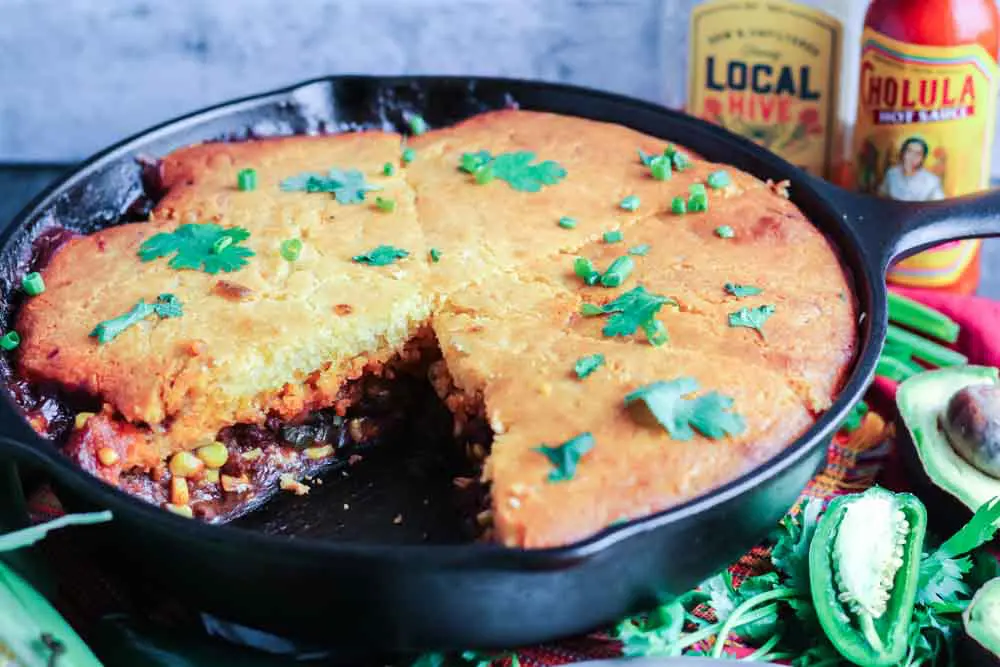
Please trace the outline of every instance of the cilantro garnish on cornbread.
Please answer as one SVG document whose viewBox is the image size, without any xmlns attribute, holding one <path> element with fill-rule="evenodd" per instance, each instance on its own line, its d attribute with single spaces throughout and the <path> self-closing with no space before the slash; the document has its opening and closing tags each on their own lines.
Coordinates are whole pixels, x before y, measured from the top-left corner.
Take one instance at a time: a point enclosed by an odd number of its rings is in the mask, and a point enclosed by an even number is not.
<svg viewBox="0 0 1000 667">
<path fill-rule="evenodd" d="M 283 259 L 289 262 L 294 262 L 299 259 L 303 246 L 302 240 L 293 238 L 283 241 L 280 246 L 280 253 Z"/>
<path fill-rule="evenodd" d="M 587 377 L 605 363 L 605 355 L 598 353 L 581 357 L 574 363 L 574 371 L 579 379 L 583 379 Z"/>
<path fill-rule="evenodd" d="M 334 168 L 329 170 L 327 177 L 315 172 L 305 172 L 282 180 L 280 184 L 281 190 L 291 192 L 298 191 L 312 193 L 333 193 L 338 203 L 346 205 L 364 203 L 366 193 L 381 189 L 379 186 L 366 182 L 364 175 L 357 169 L 343 170 Z"/>
<path fill-rule="evenodd" d="M 720 238 L 725 239 L 730 239 L 735 237 L 735 230 L 731 226 L 727 225 L 721 225 L 714 230 L 716 235 Z"/>
<path fill-rule="evenodd" d="M 463 171 L 474 175 L 480 184 L 496 178 L 506 181 L 513 189 L 524 192 L 538 192 L 545 186 L 555 185 L 565 178 L 567 171 L 555 161 L 547 160 L 534 164 L 537 155 L 531 151 L 519 151 L 492 156 L 489 151 L 482 150 L 471 153 L 464 153 L 461 158 L 459 168 Z"/>
<path fill-rule="evenodd" d="M 669 433 L 672 439 L 684 441 L 692 440 L 695 431 L 709 438 L 718 439 L 727 435 L 739 435 L 745 431 L 746 425 L 742 417 L 731 411 L 733 400 L 714 391 L 695 397 L 689 397 L 700 389 L 698 381 L 691 377 L 682 377 L 667 381 L 660 381 L 645 385 L 627 394 L 624 400 L 627 407 L 641 400 L 653 416 Z"/>
<path fill-rule="evenodd" d="M 609 244 L 614 243 L 621 242 L 624 238 L 624 233 L 620 230 L 613 230 L 604 232 L 602 237 L 604 242 Z"/>
<path fill-rule="evenodd" d="M 535 449 L 548 459 L 553 468 L 547 478 L 549 482 L 558 482 L 571 480 L 575 474 L 577 466 L 583 456 L 592 449 L 595 443 L 593 436 L 589 431 L 580 434 L 557 446 L 541 445 Z"/>
<path fill-rule="evenodd" d="M 142 261 L 149 262 L 161 257 L 173 255 L 168 264 L 171 268 L 200 270 L 210 274 L 221 272 L 232 272 L 242 269 L 247 263 L 247 259 L 255 254 L 251 249 L 238 245 L 250 237 L 250 232 L 241 227 L 224 228 L 214 223 L 191 223 L 179 226 L 175 231 L 156 234 L 143 242 L 138 251 L 138 255 Z"/>
<path fill-rule="evenodd" d="M 99 343 L 103 344 L 111 341 L 127 329 L 154 315 L 161 319 L 174 318 L 184 315 L 181 302 L 172 294 L 160 294 L 154 303 L 147 303 L 142 299 L 126 313 L 118 317 L 98 323 L 89 335 L 96 338 Z"/>
<path fill-rule="evenodd" d="M 744 307 L 735 312 L 729 314 L 728 321 L 730 327 L 744 327 L 754 329 L 763 336 L 763 332 L 762 328 L 764 324 L 775 312 L 775 306 L 766 304 L 755 308 Z"/>
<path fill-rule="evenodd" d="M 631 212 L 637 211 L 641 203 L 639 197 L 635 195 L 629 195 L 622 199 L 619 204 L 619 207 L 623 210 Z"/>
<path fill-rule="evenodd" d="M 409 256 L 409 251 L 389 245 L 380 245 L 368 252 L 360 255 L 356 255 L 352 258 L 354 262 L 374 266 L 382 266 L 391 264 L 399 260 Z"/>
<path fill-rule="evenodd" d="M 725 291 L 729 294 L 736 297 L 745 297 L 758 295 L 762 293 L 764 289 L 752 286 L 726 282 L 724 286 Z"/>
<path fill-rule="evenodd" d="M 676 301 L 668 297 L 650 293 L 641 285 L 619 295 L 616 299 L 602 306 L 584 303 L 581 308 L 581 314 L 585 316 L 612 314 L 601 332 L 607 337 L 633 335 L 640 327 L 645 332 L 650 343 L 656 346 L 664 344 L 667 340 L 666 328 L 655 317 L 664 304 L 676 305 Z"/>
</svg>

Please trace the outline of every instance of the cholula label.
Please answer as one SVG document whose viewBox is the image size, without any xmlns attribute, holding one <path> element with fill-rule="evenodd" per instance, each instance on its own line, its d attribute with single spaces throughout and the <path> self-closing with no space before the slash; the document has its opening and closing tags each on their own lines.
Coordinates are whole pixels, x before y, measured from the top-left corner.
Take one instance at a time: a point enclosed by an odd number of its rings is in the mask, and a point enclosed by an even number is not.
<svg viewBox="0 0 1000 667">
<path fill-rule="evenodd" d="M 833 156 L 837 113 L 838 79 L 842 45 L 842 26 L 836 19 L 818 10 L 782 0 L 712 0 L 698 6 L 692 13 L 688 112 L 747 137 L 817 175 L 827 176 Z"/>
<path fill-rule="evenodd" d="M 930 47 L 899 42 L 867 27 L 863 35 L 858 110 L 852 157 L 856 186 L 860 191 L 904 201 L 930 201 L 977 191 L 988 186 L 990 157 L 995 119 L 998 75 L 995 61 L 981 45 Z M 947 243 L 896 264 L 888 277 L 895 283 L 922 286 L 940 286 L 954 283 L 973 259 L 979 240 Z"/>
</svg>

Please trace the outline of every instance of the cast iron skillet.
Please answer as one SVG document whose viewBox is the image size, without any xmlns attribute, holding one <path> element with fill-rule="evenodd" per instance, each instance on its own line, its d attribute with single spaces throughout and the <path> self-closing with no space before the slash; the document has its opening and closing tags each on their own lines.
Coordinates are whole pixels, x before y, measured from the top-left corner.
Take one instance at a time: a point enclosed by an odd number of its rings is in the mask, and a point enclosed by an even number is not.
<svg viewBox="0 0 1000 667">
<path fill-rule="evenodd" d="M 806 434 L 772 460 L 718 490 L 673 509 L 608 530 L 588 540 L 561 548 L 530 551 L 457 543 L 445 536 L 435 544 L 412 544 L 388 537 L 389 515 L 375 520 L 364 511 L 366 492 L 376 506 L 393 504 L 393 490 L 373 491 L 366 484 L 334 488 L 322 501 L 312 497 L 276 518 L 234 526 L 210 526 L 176 516 L 129 497 L 81 471 L 29 428 L 5 391 L 0 398 L 0 454 L 46 470 L 71 508 L 110 507 L 116 518 L 110 525 L 79 532 L 98 536 L 117 570 L 163 584 L 189 604 L 233 621 L 350 650 L 399 650 L 518 646 L 583 632 L 687 589 L 740 555 L 770 531 L 821 464 L 833 430 L 870 382 L 886 329 L 885 270 L 890 261 L 943 240 L 1000 233 L 1000 193 L 964 198 L 945 203 L 910 205 L 856 196 L 819 181 L 751 143 L 701 121 L 651 104 L 575 87 L 490 78 L 442 77 L 334 77 L 218 106 L 166 124 L 128 140 L 96 156 L 34 201 L 0 235 L 0 266 L 5 302 L 19 277 L 28 243 L 52 223 L 87 232 L 116 222 L 142 189 L 137 155 L 159 156 L 194 141 L 272 134 L 333 131 L 372 126 L 404 128 L 403 111 L 419 111 L 432 126 L 444 126 L 486 109 L 515 105 L 617 123 L 682 144 L 714 160 L 728 162 L 763 179 L 790 180 L 792 199 L 833 242 L 852 276 L 859 309 L 860 354 L 836 404 Z M 424 533 L 431 520 L 400 467 L 393 467 L 392 486 L 406 487 L 400 500 Z M 330 506 L 341 507 L 347 496 L 360 498 L 354 523 L 346 510 L 330 520 Z M 316 531 L 312 517 L 334 529 Z"/>
</svg>

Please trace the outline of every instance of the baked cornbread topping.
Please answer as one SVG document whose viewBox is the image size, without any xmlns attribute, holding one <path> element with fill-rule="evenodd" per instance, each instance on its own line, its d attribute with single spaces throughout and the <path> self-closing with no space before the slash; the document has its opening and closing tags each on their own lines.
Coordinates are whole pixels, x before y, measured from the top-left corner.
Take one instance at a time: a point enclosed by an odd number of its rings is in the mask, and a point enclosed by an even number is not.
<svg viewBox="0 0 1000 667">
<path fill-rule="evenodd" d="M 179 512 L 223 520 L 273 486 L 304 494 L 303 478 L 371 436 L 348 426 L 387 418 L 366 396 L 385 395 L 421 376 L 455 416 L 455 436 L 485 460 L 493 535 L 506 545 L 534 547 L 568 543 L 618 521 L 659 510 L 717 487 L 785 448 L 829 406 L 854 355 L 857 337 L 848 279 L 829 243 L 776 186 L 620 126 L 535 112 L 499 111 L 410 137 L 380 132 L 195 145 L 169 154 L 160 164 L 163 195 L 147 219 L 66 240 L 39 274 L 45 289 L 28 298 L 15 320 L 17 370 L 28 382 L 91 398 L 96 416 L 77 420 L 66 451 L 101 478 Z M 48 421 L 36 410 L 30 416 L 43 433 Z"/>
</svg>

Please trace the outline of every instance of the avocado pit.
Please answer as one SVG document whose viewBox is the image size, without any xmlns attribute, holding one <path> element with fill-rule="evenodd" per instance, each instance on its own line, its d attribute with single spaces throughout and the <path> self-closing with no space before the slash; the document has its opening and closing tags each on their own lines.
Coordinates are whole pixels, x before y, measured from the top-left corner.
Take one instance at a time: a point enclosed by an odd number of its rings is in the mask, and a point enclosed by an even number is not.
<svg viewBox="0 0 1000 667">
<path fill-rule="evenodd" d="M 941 425 L 951 446 L 965 461 L 990 477 L 1000 479 L 1000 386 L 992 384 L 975 384 L 962 388 L 953 394 L 941 419 Z"/>
</svg>

